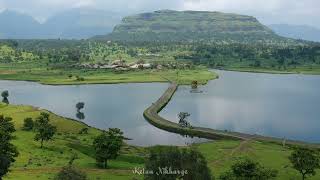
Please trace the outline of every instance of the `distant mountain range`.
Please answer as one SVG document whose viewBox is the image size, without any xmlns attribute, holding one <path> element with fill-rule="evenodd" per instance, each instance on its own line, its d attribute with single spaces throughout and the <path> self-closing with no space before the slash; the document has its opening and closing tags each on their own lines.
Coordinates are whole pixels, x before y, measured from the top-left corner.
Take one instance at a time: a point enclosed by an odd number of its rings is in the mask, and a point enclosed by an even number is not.
<svg viewBox="0 0 320 180">
<path fill-rule="evenodd" d="M 54 16 L 48 19 L 45 23 L 41 24 L 32 17 L 28 15 L 6 10 L 0 14 L 0 38 L 25 39 L 31 39 L 38 38 L 42 39 L 55 38 L 79 39 L 86 38 L 101 34 L 106 34 L 112 32 L 114 26 L 120 22 L 122 17 L 119 13 L 112 13 L 100 10 L 92 9 L 72 9 L 72 10 L 61 13 Z"/>
<path fill-rule="evenodd" d="M 217 12 L 199 11 L 181 11 L 163 10 L 147 13 L 143 13 L 123 18 L 123 14 L 94 9 L 77 8 L 57 14 L 41 24 L 31 16 L 13 11 L 7 10 L 0 13 L 0 39 L 55 39 L 59 38 L 68 39 L 84 39 L 92 37 L 100 39 L 131 41 L 205 41 L 209 40 L 214 41 L 234 41 L 238 42 L 251 41 L 273 41 L 281 39 L 281 36 L 298 39 L 316 41 L 320 41 L 320 30 L 309 26 L 297 26 L 280 24 L 267 26 L 261 24 L 256 18 L 249 16 L 234 14 Z"/>
<path fill-rule="evenodd" d="M 279 35 L 282 36 L 290 38 L 307 40 L 312 41 L 316 41 L 320 42 L 320 29 L 314 27 L 303 25 L 297 25 L 279 24 L 273 24 L 268 26 Z"/>
<path fill-rule="evenodd" d="M 276 35 L 273 31 L 259 22 L 256 18 L 249 16 L 234 14 L 217 12 L 199 11 L 183 11 L 161 10 L 156 12 L 138 14 L 136 15 L 125 17 L 120 24 L 115 27 L 112 33 L 105 36 L 98 36 L 94 38 L 124 41 L 235 41 L 239 42 L 248 41 L 271 41 L 277 39 L 281 39 L 281 37 Z"/>
</svg>

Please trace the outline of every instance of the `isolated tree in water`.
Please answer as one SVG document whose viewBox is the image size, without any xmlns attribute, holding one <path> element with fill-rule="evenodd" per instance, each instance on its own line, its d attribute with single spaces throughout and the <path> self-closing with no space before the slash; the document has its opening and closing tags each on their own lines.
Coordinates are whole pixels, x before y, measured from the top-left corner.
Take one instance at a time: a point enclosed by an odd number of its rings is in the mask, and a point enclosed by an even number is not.
<svg viewBox="0 0 320 180">
<path fill-rule="evenodd" d="M 51 116 L 47 113 L 41 113 L 39 117 L 36 119 L 35 124 L 35 128 L 36 134 L 34 139 L 41 142 L 41 149 L 43 146 L 43 142 L 51 140 L 56 132 L 56 127 L 50 124 L 49 123 L 49 116 Z"/>
<path fill-rule="evenodd" d="M 308 176 L 312 176 L 316 175 L 316 169 L 320 169 L 320 164 L 319 155 L 313 150 L 305 148 L 298 148 L 294 150 L 290 156 L 289 159 L 293 165 L 293 168 L 297 170 L 302 176 L 302 180 L 306 179 Z"/>
<path fill-rule="evenodd" d="M 107 161 L 111 159 L 115 159 L 119 154 L 119 152 L 123 143 L 123 133 L 120 129 L 116 128 L 110 128 L 109 131 L 105 131 L 100 135 L 94 139 L 93 145 L 96 153 L 96 160 L 98 164 L 103 166 L 105 169 L 107 166 Z"/>
<path fill-rule="evenodd" d="M 2 99 L 3 97 L 2 102 L 8 104 L 9 104 L 9 99 L 8 101 L 9 93 L 6 89 L 6 91 L 4 91 L 1 93 Z"/>
<path fill-rule="evenodd" d="M 179 121 L 179 125 L 182 127 L 191 127 L 190 123 L 187 121 L 187 119 L 190 115 L 189 113 L 185 112 L 180 112 L 178 115 Z"/>
<path fill-rule="evenodd" d="M 84 102 L 78 102 L 76 105 L 77 112 L 81 112 L 79 111 L 84 108 L 85 104 Z"/>
<path fill-rule="evenodd" d="M 7 173 L 12 162 L 16 161 L 15 160 L 14 158 L 18 156 L 18 152 L 15 146 L 10 143 L 10 142 L 13 138 L 12 133 L 15 132 L 14 124 L 12 123 L 12 119 L 8 117 L 3 117 L 5 116 L 0 115 L 0 180 L 1 180 L 3 176 Z"/>
</svg>

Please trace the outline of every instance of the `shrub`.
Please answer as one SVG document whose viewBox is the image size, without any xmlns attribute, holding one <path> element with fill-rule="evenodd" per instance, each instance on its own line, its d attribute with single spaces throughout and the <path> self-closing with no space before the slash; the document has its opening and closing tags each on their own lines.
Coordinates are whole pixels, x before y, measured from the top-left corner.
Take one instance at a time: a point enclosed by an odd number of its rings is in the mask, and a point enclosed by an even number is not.
<svg viewBox="0 0 320 180">
<path fill-rule="evenodd" d="M 22 129 L 22 130 L 29 131 L 33 130 L 34 126 L 34 122 L 32 118 L 26 118 L 24 119 L 24 123 Z"/>
</svg>

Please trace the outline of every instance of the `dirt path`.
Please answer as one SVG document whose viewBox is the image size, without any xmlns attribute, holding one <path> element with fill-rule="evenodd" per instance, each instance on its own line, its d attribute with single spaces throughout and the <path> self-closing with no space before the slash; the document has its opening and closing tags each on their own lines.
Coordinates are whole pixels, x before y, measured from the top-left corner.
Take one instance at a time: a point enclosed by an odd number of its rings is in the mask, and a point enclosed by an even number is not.
<svg viewBox="0 0 320 180">
<path fill-rule="evenodd" d="M 248 140 L 241 141 L 241 143 L 236 147 L 231 150 L 231 152 L 225 155 L 221 158 L 217 160 L 211 161 L 210 164 L 213 165 L 221 164 L 223 162 L 230 159 L 231 158 L 237 153 L 241 152 L 245 152 L 250 151 L 251 147 L 250 149 L 250 142 L 252 142 L 252 139 L 246 139 Z"/>
</svg>

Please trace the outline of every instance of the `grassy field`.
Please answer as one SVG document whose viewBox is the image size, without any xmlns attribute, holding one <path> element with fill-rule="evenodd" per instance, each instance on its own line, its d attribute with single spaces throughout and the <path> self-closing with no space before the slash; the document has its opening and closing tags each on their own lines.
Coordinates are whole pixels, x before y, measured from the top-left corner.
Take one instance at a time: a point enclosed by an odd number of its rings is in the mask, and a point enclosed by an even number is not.
<svg viewBox="0 0 320 180">
<path fill-rule="evenodd" d="M 39 82 L 43 84 L 58 85 L 79 84 L 102 84 L 113 83 L 156 82 L 166 82 L 169 80 L 176 81 L 180 84 L 191 84 L 192 80 L 197 80 L 201 84 L 205 84 L 209 80 L 213 79 L 217 76 L 212 72 L 208 71 L 205 67 L 199 67 L 195 69 L 191 70 L 141 70 L 121 72 L 115 72 L 111 70 L 68 70 L 56 69 L 54 70 L 48 69 L 44 66 L 40 65 L 33 65 L 29 63 L 17 63 L 15 64 L 0 64 L 0 79 L 5 80 L 19 80 L 34 81 Z M 77 76 L 84 78 L 82 81 L 77 80 Z M 69 77 L 70 74 L 73 77 Z"/>
<path fill-rule="evenodd" d="M 144 158 L 147 154 L 147 148 L 126 145 L 122 148 L 120 156 L 115 160 L 110 160 L 108 169 L 100 169 L 96 167 L 94 156 L 94 151 L 91 145 L 94 137 L 101 132 L 97 129 L 91 128 L 82 123 L 64 118 L 50 113 L 51 117 L 51 123 L 58 127 L 58 132 L 53 141 L 46 143 L 44 148 L 40 150 L 40 143 L 33 140 L 34 136 L 33 132 L 22 131 L 21 127 L 23 123 L 23 119 L 27 117 L 37 117 L 42 110 L 29 106 L 20 106 L 0 104 L 0 113 L 13 118 L 17 131 L 15 134 L 16 138 L 13 142 L 18 148 L 20 154 L 11 168 L 11 172 L 3 179 L 7 180 L 12 179 L 26 180 L 33 179 L 52 179 L 59 170 L 68 163 L 72 154 L 76 153 L 79 157 L 74 164 L 88 174 L 89 179 L 101 179 L 122 180 L 143 179 L 142 176 L 131 174 L 134 167 L 144 167 Z M 201 152 L 208 161 L 208 165 L 212 171 L 215 177 L 228 170 L 233 163 L 242 158 L 247 157 L 254 159 L 267 167 L 273 168 L 279 171 L 278 180 L 293 180 L 300 179 L 299 174 L 292 168 L 288 158 L 292 150 L 291 148 L 282 146 L 277 144 L 250 140 L 246 141 L 226 140 L 220 140 L 201 144 L 195 144 L 190 148 L 195 148 Z M 84 135 L 77 134 L 84 126 L 89 128 L 89 133 Z M 320 178 L 319 170 L 317 176 L 308 179 L 315 180 Z"/>
<path fill-rule="evenodd" d="M 206 158 L 208 162 L 208 165 L 212 171 L 215 177 L 219 177 L 220 174 L 230 169 L 231 165 L 240 159 L 246 158 L 250 158 L 260 163 L 264 166 L 278 170 L 278 175 L 277 180 L 299 180 L 302 178 L 297 171 L 293 169 L 291 164 L 288 159 L 288 157 L 292 151 L 291 148 L 271 143 L 254 141 L 217 141 L 210 143 L 206 143 L 194 145 Z M 310 180 L 316 180 L 320 179 L 320 172 L 318 169 L 317 175 L 311 178 L 307 178 Z"/>
<path fill-rule="evenodd" d="M 94 152 L 92 145 L 93 138 L 101 132 L 93 128 L 89 128 L 89 133 L 83 135 L 77 134 L 81 129 L 87 127 L 86 125 L 76 121 L 68 120 L 53 114 L 51 114 L 51 123 L 57 127 L 58 131 L 53 140 L 45 144 L 45 147 L 41 150 L 39 142 L 34 141 L 34 132 L 21 131 L 21 127 L 23 123 L 23 119 L 27 117 L 36 117 L 40 114 L 41 110 L 28 106 L 15 106 L 11 105 L 7 106 L 2 104 L 0 107 L 0 113 L 6 116 L 12 117 L 17 131 L 15 133 L 16 138 L 13 142 L 17 147 L 20 154 L 17 158 L 11 169 L 11 172 L 4 179 L 20 180 L 39 179 L 52 179 L 59 170 L 68 163 L 72 154 L 76 153 L 80 159 L 75 160 L 75 165 L 87 173 L 90 179 L 113 179 L 118 180 L 127 179 L 131 179 L 135 177 L 131 170 L 135 167 L 140 167 L 144 165 L 144 159 L 145 149 L 126 145 L 121 149 L 121 155 L 115 160 L 111 160 L 109 163 L 109 168 L 106 170 L 97 168 L 95 163 Z M 141 179 L 141 177 L 137 177 L 136 178 Z"/>
</svg>

